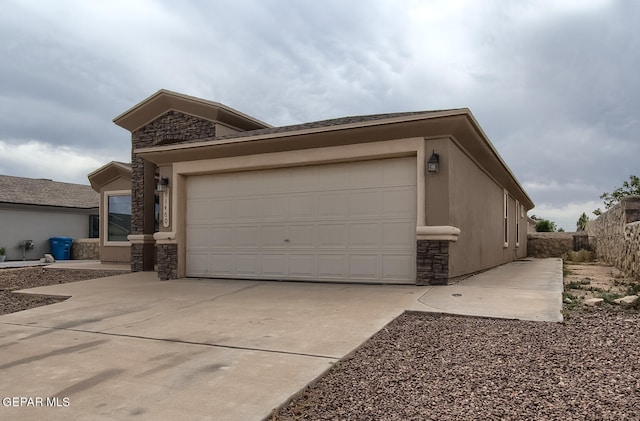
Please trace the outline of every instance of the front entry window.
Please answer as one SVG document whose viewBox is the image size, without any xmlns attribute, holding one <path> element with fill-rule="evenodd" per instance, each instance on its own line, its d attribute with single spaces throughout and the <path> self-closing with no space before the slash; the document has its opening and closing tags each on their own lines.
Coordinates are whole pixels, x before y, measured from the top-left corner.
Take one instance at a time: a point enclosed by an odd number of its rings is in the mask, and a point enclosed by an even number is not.
<svg viewBox="0 0 640 421">
<path fill-rule="evenodd" d="M 107 242 L 128 242 L 127 237 L 131 231 L 131 196 L 129 192 L 125 194 L 121 193 L 107 193 L 106 199 L 107 207 L 107 224 L 105 228 Z"/>
</svg>

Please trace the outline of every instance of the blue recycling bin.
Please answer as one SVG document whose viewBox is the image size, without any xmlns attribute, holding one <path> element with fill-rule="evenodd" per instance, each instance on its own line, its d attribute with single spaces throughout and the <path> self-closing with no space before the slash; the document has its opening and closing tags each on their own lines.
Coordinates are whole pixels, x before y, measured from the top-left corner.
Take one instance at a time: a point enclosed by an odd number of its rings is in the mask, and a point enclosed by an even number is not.
<svg viewBox="0 0 640 421">
<path fill-rule="evenodd" d="M 50 245 L 51 253 L 56 260 L 70 260 L 72 242 L 72 238 L 66 237 L 53 237 L 49 239 Z"/>
</svg>

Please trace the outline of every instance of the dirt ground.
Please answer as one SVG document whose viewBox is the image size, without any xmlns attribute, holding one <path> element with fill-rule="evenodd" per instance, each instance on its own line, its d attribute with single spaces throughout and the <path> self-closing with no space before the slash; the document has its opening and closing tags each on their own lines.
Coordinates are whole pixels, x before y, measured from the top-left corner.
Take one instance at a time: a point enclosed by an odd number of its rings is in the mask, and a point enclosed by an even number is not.
<svg viewBox="0 0 640 421">
<path fill-rule="evenodd" d="M 583 262 L 579 263 L 569 262 L 564 262 L 564 271 L 565 301 L 567 297 L 572 300 L 576 300 L 580 303 L 589 298 L 603 298 L 608 301 L 627 295 L 637 294 L 640 289 L 640 285 L 639 281 L 625 277 L 623 273 L 616 268 L 604 264 L 600 262 Z"/>
</svg>

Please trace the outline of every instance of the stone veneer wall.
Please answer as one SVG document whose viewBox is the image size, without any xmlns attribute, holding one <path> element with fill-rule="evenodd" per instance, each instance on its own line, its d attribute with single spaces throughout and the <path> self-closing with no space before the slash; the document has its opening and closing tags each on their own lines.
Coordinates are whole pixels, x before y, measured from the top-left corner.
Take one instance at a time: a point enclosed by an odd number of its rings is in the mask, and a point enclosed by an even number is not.
<svg viewBox="0 0 640 421">
<path fill-rule="evenodd" d="M 640 196 L 631 196 L 624 199 L 594 220 L 587 224 L 586 231 L 590 237 L 595 237 L 595 243 L 596 255 L 598 259 L 616 267 L 628 276 L 635 278 L 640 278 Z"/>
<path fill-rule="evenodd" d="M 575 233 L 569 232 L 536 232 L 528 234 L 527 245 L 527 253 L 529 257 L 543 258 L 556 257 L 561 257 L 566 253 L 574 250 L 574 237 Z"/>
<path fill-rule="evenodd" d="M 132 173 L 131 177 L 132 187 L 132 200 L 131 233 L 135 235 L 146 234 L 153 234 L 153 221 L 148 221 L 145 227 L 144 204 L 144 173 L 145 161 L 133 152 L 136 148 L 148 147 L 206 138 L 211 138 L 215 136 L 215 122 L 174 111 L 169 111 L 160 117 L 132 133 Z M 144 270 L 143 264 L 145 253 L 152 253 L 152 246 L 141 244 L 132 244 L 131 255 L 131 270 L 135 272 Z M 177 267 L 177 254 L 175 263 Z M 173 258 L 173 253 L 168 257 Z"/>
<path fill-rule="evenodd" d="M 417 274 L 416 285 L 446 285 L 448 281 L 449 266 L 449 241 L 445 240 L 417 240 Z"/>
<path fill-rule="evenodd" d="M 156 244 L 156 251 L 157 255 L 156 259 L 157 263 L 158 276 L 161 280 L 176 279 L 177 277 L 177 263 L 178 259 L 177 254 L 177 244 Z"/>
<path fill-rule="evenodd" d="M 92 239 L 74 239 L 72 243 L 71 252 L 71 259 L 76 260 L 100 260 L 100 255 L 99 238 L 94 238 L 96 239 L 90 238 Z"/>
</svg>

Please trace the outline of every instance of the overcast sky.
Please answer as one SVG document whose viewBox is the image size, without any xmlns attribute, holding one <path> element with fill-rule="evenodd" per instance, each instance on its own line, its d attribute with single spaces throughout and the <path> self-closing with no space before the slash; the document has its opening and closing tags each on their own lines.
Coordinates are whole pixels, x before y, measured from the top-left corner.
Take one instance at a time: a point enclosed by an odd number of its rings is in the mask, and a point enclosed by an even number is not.
<svg viewBox="0 0 640 421">
<path fill-rule="evenodd" d="M 531 214 L 550 219 L 572 232 L 580 214 L 603 206 L 598 196 L 621 185 L 631 174 L 639 175 L 640 139 L 640 2 L 595 0 L 504 1 L 292 0 L 171 1 L 167 0 L 90 0 L 22 1 L 0 0 L 0 174 L 88 184 L 87 173 L 112 160 L 130 162 L 130 134 L 111 120 L 161 88 L 220 102 L 276 126 L 352 115 L 468 107 L 536 205 Z"/>
</svg>

